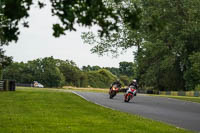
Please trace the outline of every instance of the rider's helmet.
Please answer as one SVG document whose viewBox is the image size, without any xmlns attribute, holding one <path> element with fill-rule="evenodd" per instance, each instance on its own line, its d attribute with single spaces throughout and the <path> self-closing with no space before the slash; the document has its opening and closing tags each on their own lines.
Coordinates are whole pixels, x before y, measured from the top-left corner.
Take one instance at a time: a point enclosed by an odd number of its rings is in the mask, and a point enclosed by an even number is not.
<svg viewBox="0 0 200 133">
<path fill-rule="evenodd" d="M 131 80 L 135 83 L 137 82 L 136 79 Z"/>
</svg>

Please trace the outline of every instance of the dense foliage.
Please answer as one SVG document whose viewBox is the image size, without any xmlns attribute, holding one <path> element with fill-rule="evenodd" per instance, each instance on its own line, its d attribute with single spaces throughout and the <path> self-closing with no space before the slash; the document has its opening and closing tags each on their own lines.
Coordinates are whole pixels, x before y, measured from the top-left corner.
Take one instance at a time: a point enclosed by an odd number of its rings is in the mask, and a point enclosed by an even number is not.
<svg viewBox="0 0 200 133">
<path fill-rule="evenodd" d="M 117 78 L 117 76 L 111 73 L 108 69 L 104 69 L 98 66 L 93 66 L 87 67 L 91 69 L 82 71 L 84 70 L 79 69 L 73 61 L 55 59 L 52 57 L 47 57 L 45 58 L 38 59 L 31 61 L 26 62 L 28 63 L 19 62 L 21 63 L 15 62 L 13 63 L 4 69 L 3 73 L 3 78 L 6 79 L 16 80 L 17 83 L 31 84 L 35 81 L 37 81 L 41 83 L 46 87 L 61 87 L 65 85 L 69 86 L 84 87 L 106 88 L 108 88 L 112 82 L 114 82 Z M 131 79 L 127 76 L 122 76 L 118 77 L 121 79 L 123 85 L 127 85 L 130 80 Z M 100 68 L 98 69 L 92 69 L 94 67 L 95 68 Z M 83 68 L 87 68 L 84 65 Z M 118 69 L 120 68 L 115 68 Z"/>
<path fill-rule="evenodd" d="M 111 73 L 108 71 L 104 69 L 100 69 L 97 71 L 91 71 L 87 73 L 88 77 L 88 82 L 91 87 L 100 88 L 106 88 L 110 86 L 112 82 L 116 80 L 116 76 Z"/>
<path fill-rule="evenodd" d="M 56 38 L 65 33 L 66 30 L 76 30 L 75 25 L 76 24 L 89 27 L 93 25 L 99 25 L 99 30 L 98 34 L 88 33 L 84 33 L 82 37 L 86 43 L 94 45 L 91 51 L 100 55 L 107 53 L 112 53 L 113 56 L 119 55 L 119 51 L 123 52 L 127 49 L 136 47 L 135 56 L 135 64 L 125 71 L 122 69 L 108 68 L 111 72 L 119 77 L 121 76 L 125 79 L 128 79 L 123 76 L 137 77 L 141 87 L 148 87 L 160 90 L 192 90 L 200 86 L 200 63 L 200 7 L 200 0 L 125 0 L 127 1 L 119 0 L 58 0 L 50 0 L 52 7 L 52 14 L 58 17 L 60 21 L 59 23 L 53 25 L 54 35 Z M 19 33 L 19 24 L 21 24 L 25 27 L 29 27 L 25 19 L 29 16 L 28 12 L 34 0 L 0 0 L 0 46 L 6 45 L 12 41 L 17 41 Z M 56 72 L 49 75 L 55 78 L 57 74 L 59 81 L 64 81 L 68 84 L 79 86 L 86 86 L 93 74 L 100 77 L 98 71 L 102 70 L 98 66 L 92 67 L 86 67 L 81 70 L 76 67 L 70 67 L 65 65 L 74 65 L 67 62 L 59 66 L 52 63 L 50 69 L 44 65 L 44 68 L 37 67 L 44 75 L 53 69 Z M 43 1 L 37 0 L 38 4 L 37 4 L 41 9 L 44 5 Z M 33 64 L 40 62 L 45 63 L 46 61 L 37 60 Z M 70 74 L 72 78 L 65 77 Z M 128 65 L 124 63 L 122 67 Z M 66 69 L 72 70 L 67 72 Z M 50 86 L 55 86 L 53 85 L 47 84 Z M 73 76 L 71 71 L 73 71 Z"/>
<path fill-rule="evenodd" d="M 200 11 L 199 7 L 200 5 L 200 1 L 194 0 L 187 1 L 175 0 L 138 0 L 133 2 L 138 5 L 142 11 L 140 15 L 140 26 L 138 29 L 134 29 L 125 23 L 121 26 L 119 30 L 120 32 L 111 34 L 111 39 L 101 37 L 90 32 L 88 33 L 84 33 L 82 37 L 87 43 L 95 45 L 92 52 L 102 55 L 107 52 L 111 52 L 112 54 L 116 54 L 121 48 L 122 52 L 128 48 L 136 47 L 135 56 L 136 75 L 140 82 L 140 86 L 153 88 L 160 90 L 192 90 L 200 84 L 200 78 L 199 74 L 200 66 L 199 67 L 200 58 L 199 54 L 200 50 Z"/>
<path fill-rule="evenodd" d="M 124 0 L 111 0 L 107 1 L 103 0 L 60 0 L 50 0 L 52 7 L 52 15 L 57 16 L 60 21 L 53 25 L 54 35 L 55 37 L 59 37 L 61 35 L 65 34 L 65 31 L 69 30 L 70 31 L 75 31 L 76 29 L 75 25 L 90 27 L 96 24 L 99 28 L 99 35 L 106 37 L 108 37 L 111 32 L 117 32 L 119 28 L 121 23 L 125 22 L 128 23 L 131 27 L 136 28 L 139 22 L 139 17 L 140 9 L 134 4 L 129 4 L 133 0 L 122 1 Z M 47 1 L 39 0 L 0 0 L 0 50 L 2 45 L 9 45 L 9 43 L 13 41 L 17 41 L 20 33 L 19 27 L 23 26 L 23 27 L 29 28 L 29 23 L 27 19 L 29 16 L 29 12 L 30 8 L 36 7 L 41 8 L 45 7 Z M 80 83 L 80 81 L 77 81 L 76 85 L 84 84 L 86 83 Z M 0 63 L 0 74 L 1 76 L 2 66 Z M 79 78 L 85 78 L 85 75 Z M 1 52 L 0 55 L 4 55 Z"/>
<path fill-rule="evenodd" d="M 128 3 L 133 0 L 128 0 L 125 2 L 122 0 L 110 0 L 108 1 L 102 0 L 50 0 L 52 7 L 52 15 L 59 17 L 60 22 L 53 25 L 54 35 L 55 37 L 59 37 L 60 35 L 65 34 L 66 30 L 72 31 L 72 30 L 76 31 L 75 24 L 83 26 L 91 27 L 93 25 L 99 25 L 99 32 L 101 36 L 105 36 L 109 34 L 109 32 L 118 31 L 119 24 L 123 22 L 127 22 L 131 27 L 136 27 L 137 23 L 139 22 L 138 15 L 140 12 L 139 8 L 135 5 L 129 5 Z M 40 0 L 1 0 L 0 3 L 0 45 L 8 45 L 9 42 L 13 41 L 17 41 L 20 33 L 19 26 L 22 25 L 25 27 L 29 27 L 27 19 L 29 16 L 29 11 L 33 6 L 31 5 L 37 6 L 41 8 L 45 7 L 46 1 Z M 131 7 L 133 8 L 126 8 Z"/>
<path fill-rule="evenodd" d="M 30 61 L 27 63 L 22 63 L 24 62 L 18 63 L 14 63 L 9 66 L 3 71 L 4 73 L 3 78 L 5 79 L 9 79 L 16 80 L 17 83 L 24 83 L 28 84 L 29 83 L 33 83 L 33 81 L 38 81 L 46 86 L 51 87 L 56 87 L 64 85 L 65 78 L 63 74 L 58 67 L 55 60 L 51 57 L 47 57 L 49 58 L 38 59 L 31 61 Z"/>
<path fill-rule="evenodd" d="M 5 51 L 3 51 L 0 47 L 0 81 L 2 79 L 3 73 L 2 71 L 3 69 L 4 68 L 12 63 L 12 57 L 5 56 L 4 52 L 5 53 Z"/>
</svg>

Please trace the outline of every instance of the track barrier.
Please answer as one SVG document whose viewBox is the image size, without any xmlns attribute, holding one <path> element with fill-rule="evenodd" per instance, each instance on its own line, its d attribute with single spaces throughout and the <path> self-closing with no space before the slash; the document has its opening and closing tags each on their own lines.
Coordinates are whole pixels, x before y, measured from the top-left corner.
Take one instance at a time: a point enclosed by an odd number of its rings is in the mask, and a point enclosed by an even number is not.
<svg viewBox="0 0 200 133">
<path fill-rule="evenodd" d="M 16 87 L 15 82 L 15 80 L 0 80 L 0 91 L 15 91 Z"/>
<path fill-rule="evenodd" d="M 200 97 L 200 91 L 163 91 L 149 90 L 138 90 L 138 93 L 148 94 L 152 94 L 165 95 L 179 96 L 183 96 L 196 97 Z"/>
</svg>

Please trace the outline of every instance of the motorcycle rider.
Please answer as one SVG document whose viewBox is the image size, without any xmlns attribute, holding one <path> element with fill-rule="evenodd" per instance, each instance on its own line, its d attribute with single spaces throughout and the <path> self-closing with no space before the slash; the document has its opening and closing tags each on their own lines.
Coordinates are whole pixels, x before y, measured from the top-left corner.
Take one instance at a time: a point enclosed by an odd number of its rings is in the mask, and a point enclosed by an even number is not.
<svg viewBox="0 0 200 133">
<path fill-rule="evenodd" d="M 112 83 L 110 89 L 115 85 L 117 85 L 117 87 L 121 88 L 121 84 L 119 79 L 118 79 Z"/>
<path fill-rule="evenodd" d="M 125 92 L 128 93 L 129 92 L 129 88 L 132 86 L 136 89 L 133 93 L 134 96 L 138 95 L 137 94 L 138 85 L 136 79 L 131 80 L 133 81 L 127 86 L 129 87 L 127 91 Z"/>
<path fill-rule="evenodd" d="M 137 89 L 138 89 L 138 85 L 136 79 L 133 79 L 131 83 L 127 86 L 130 86 L 128 87 L 133 86 Z"/>
<path fill-rule="evenodd" d="M 126 92 L 126 93 L 130 92 L 130 89 L 132 85 L 135 89 L 136 89 L 133 93 L 134 96 L 136 96 L 137 91 L 135 91 L 138 89 L 138 85 L 136 79 L 133 79 L 129 85 L 128 84 L 128 88 L 121 89 L 120 91 L 122 92 Z"/>
</svg>

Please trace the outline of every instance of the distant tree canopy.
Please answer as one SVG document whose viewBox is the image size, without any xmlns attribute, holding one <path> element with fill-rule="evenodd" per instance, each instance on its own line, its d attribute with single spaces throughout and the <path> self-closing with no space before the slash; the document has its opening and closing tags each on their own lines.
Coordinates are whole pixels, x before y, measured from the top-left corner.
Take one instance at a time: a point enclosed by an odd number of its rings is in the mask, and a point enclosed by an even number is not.
<svg viewBox="0 0 200 133">
<path fill-rule="evenodd" d="M 87 65 L 89 66 L 83 66 L 82 69 L 84 71 L 96 71 L 103 68 L 103 69 L 107 69 L 108 70 L 113 74 L 117 76 L 124 75 L 125 75 L 132 78 L 136 75 L 136 71 L 135 70 L 136 68 L 133 62 L 128 62 L 124 61 L 119 63 L 119 68 L 111 67 L 102 67 L 102 68 L 99 66 L 93 66 Z"/>
<path fill-rule="evenodd" d="M 105 81 L 105 84 L 110 85 L 110 83 L 111 83 L 117 79 L 121 79 L 120 80 L 122 84 L 127 86 L 133 78 L 136 78 L 136 68 L 134 64 L 135 63 L 129 62 L 127 62 L 123 61 L 125 62 L 120 62 L 119 64 L 119 68 L 111 67 L 104 67 L 102 68 L 98 66 L 93 66 L 87 65 L 89 66 L 83 66 L 82 69 L 84 71 L 89 72 L 90 77 L 92 77 L 91 74 L 95 74 L 92 76 L 96 77 L 94 75 L 96 74 L 96 76 L 99 74 L 100 70 L 104 70 L 104 71 L 106 70 L 112 73 L 112 76 L 113 74 L 115 78 L 109 78 L 113 80 L 110 80 L 107 84 Z M 95 86 L 94 84 L 96 80 L 94 79 L 96 78 L 91 78 L 89 83 L 92 83 L 93 88 Z M 103 83 L 104 82 L 100 83 L 103 84 Z M 106 74 L 109 75 L 111 74 Z M 100 82 L 102 81 L 97 81 Z"/>
<path fill-rule="evenodd" d="M 119 65 L 119 69 L 120 75 L 125 75 L 129 77 L 135 77 L 136 73 L 135 72 L 135 68 L 134 63 L 130 62 L 120 62 Z"/>
<path fill-rule="evenodd" d="M 9 66 L 5 69 L 3 70 L 4 74 L 4 79 L 11 79 L 16 80 L 17 83 L 33 83 L 33 81 L 38 81 L 44 85 L 50 87 L 58 87 L 64 85 L 65 81 L 65 77 L 64 76 L 61 72 L 56 64 L 56 60 L 55 60 L 51 57 L 47 57 L 47 58 L 32 60 L 34 61 L 30 61 L 27 63 L 22 63 L 24 62 L 18 63 L 14 63 Z"/>
<path fill-rule="evenodd" d="M 116 80 L 116 76 L 112 74 L 112 73 L 105 69 L 100 69 L 96 71 L 92 71 L 88 72 L 87 71 L 88 79 L 89 86 L 96 88 L 108 88 L 111 84 L 112 82 Z"/>
<path fill-rule="evenodd" d="M 45 57 L 47 58 L 42 58 L 30 61 L 26 63 L 20 62 L 21 63 L 16 62 L 12 63 L 3 70 L 3 78 L 6 79 L 16 80 L 17 83 L 21 83 L 28 84 L 33 83 L 33 81 L 37 81 L 41 83 L 46 87 L 61 87 L 65 85 L 67 86 L 86 87 L 91 86 L 89 87 L 102 88 L 108 88 L 112 82 L 114 82 L 117 78 L 117 76 L 113 74 L 108 70 L 102 68 L 98 66 L 94 66 L 94 68 L 98 68 L 99 69 L 92 69 L 85 71 L 82 70 L 78 68 L 76 64 L 72 61 L 65 60 L 55 59 L 52 57 Z M 122 79 L 122 84 L 127 85 L 127 80 L 129 80 L 128 76 L 123 76 L 118 78 Z M 93 68 L 92 66 L 91 66 L 87 68 Z M 85 68 L 87 67 L 82 67 Z"/>
<path fill-rule="evenodd" d="M 98 66 L 93 66 L 87 65 L 89 66 L 83 66 L 82 69 L 84 71 L 96 71 L 102 68 Z"/>
</svg>

